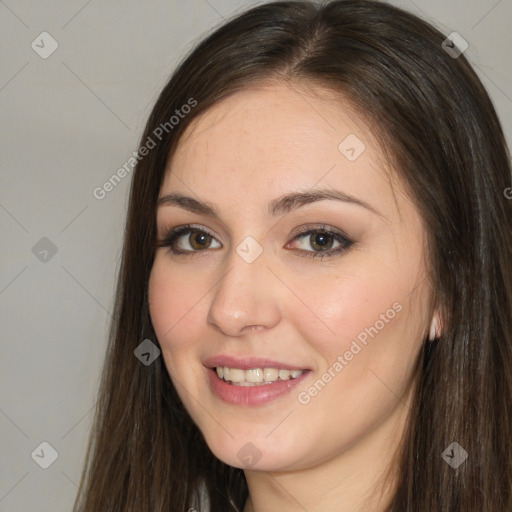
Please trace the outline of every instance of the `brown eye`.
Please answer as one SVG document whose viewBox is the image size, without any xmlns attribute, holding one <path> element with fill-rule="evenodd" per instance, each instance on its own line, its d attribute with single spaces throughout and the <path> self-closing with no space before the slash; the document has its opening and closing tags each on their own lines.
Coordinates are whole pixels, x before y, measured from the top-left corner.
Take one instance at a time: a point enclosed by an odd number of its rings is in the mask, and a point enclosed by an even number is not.
<svg viewBox="0 0 512 512">
<path fill-rule="evenodd" d="M 216 240 L 214 236 L 205 230 L 188 225 L 184 225 L 172 230 L 156 245 L 159 247 L 170 247 L 170 249 L 174 254 L 199 253 L 210 248 L 218 248 L 222 246 Z M 212 247 L 212 241 L 219 245 Z"/>
<path fill-rule="evenodd" d="M 339 254 L 348 249 L 355 243 L 347 237 L 347 236 L 326 226 L 321 227 L 304 231 L 294 237 L 293 242 L 294 248 L 298 249 L 301 254 L 314 259 L 319 258 L 330 257 Z"/>
<path fill-rule="evenodd" d="M 211 243 L 213 237 L 205 232 L 198 231 L 194 231 L 189 234 L 189 243 L 191 247 L 195 250 L 201 250 L 209 247 Z"/>
<path fill-rule="evenodd" d="M 310 244 L 315 250 L 322 251 L 331 249 L 335 241 L 333 235 L 327 233 L 321 232 L 317 232 L 310 235 Z"/>
</svg>

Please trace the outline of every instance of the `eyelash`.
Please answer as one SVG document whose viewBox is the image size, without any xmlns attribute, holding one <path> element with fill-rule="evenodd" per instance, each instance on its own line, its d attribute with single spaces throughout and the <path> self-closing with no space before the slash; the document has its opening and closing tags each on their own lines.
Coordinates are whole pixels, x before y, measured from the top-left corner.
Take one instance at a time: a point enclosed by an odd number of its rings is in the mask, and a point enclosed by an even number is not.
<svg viewBox="0 0 512 512">
<path fill-rule="evenodd" d="M 340 247 L 326 251 L 311 251 L 299 250 L 299 252 L 305 254 L 305 256 L 314 259 L 319 259 L 328 258 L 338 254 L 350 248 L 355 243 L 346 236 L 337 232 L 324 225 L 314 228 L 305 229 L 296 234 L 292 240 L 292 242 L 308 235 L 319 233 L 331 235 L 335 240 L 340 243 Z M 172 253 L 176 255 L 187 255 L 194 256 L 198 253 L 204 252 L 209 249 L 192 251 L 176 249 L 175 245 L 177 240 L 184 235 L 196 232 L 210 236 L 215 239 L 214 234 L 204 228 L 201 228 L 188 224 L 169 230 L 161 241 L 157 242 L 157 247 L 169 247 Z"/>
</svg>

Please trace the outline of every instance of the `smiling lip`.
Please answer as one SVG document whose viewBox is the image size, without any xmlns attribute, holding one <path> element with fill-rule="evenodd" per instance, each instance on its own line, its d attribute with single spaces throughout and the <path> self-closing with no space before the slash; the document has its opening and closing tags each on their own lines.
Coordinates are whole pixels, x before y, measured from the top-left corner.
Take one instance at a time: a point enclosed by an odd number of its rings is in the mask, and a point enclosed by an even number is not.
<svg viewBox="0 0 512 512">
<path fill-rule="evenodd" d="M 205 368 L 211 391 L 218 397 L 225 402 L 237 405 L 254 406 L 263 405 L 287 394 L 305 379 L 307 379 L 313 372 L 309 369 L 263 358 L 246 358 L 242 359 L 229 356 L 215 356 L 204 361 Z M 219 378 L 215 370 L 216 366 L 226 366 L 230 368 L 237 368 L 245 370 L 256 368 L 272 368 L 290 370 L 302 370 L 303 374 L 293 379 L 273 382 L 260 385 L 248 386 L 238 386 L 227 382 Z"/>
<path fill-rule="evenodd" d="M 306 371 L 297 378 L 259 385 L 251 386 L 237 386 L 229 383 L 219 378 L 216 372 L 213 368 L 208 368 L 207 371 L 211 391 L 218 397 L 225 402 L 237 405 L 254 406 L 263 405 L 287 394 L 305 379 L 309 377 L 312 373 L 310 370 Z"/>
</svg>

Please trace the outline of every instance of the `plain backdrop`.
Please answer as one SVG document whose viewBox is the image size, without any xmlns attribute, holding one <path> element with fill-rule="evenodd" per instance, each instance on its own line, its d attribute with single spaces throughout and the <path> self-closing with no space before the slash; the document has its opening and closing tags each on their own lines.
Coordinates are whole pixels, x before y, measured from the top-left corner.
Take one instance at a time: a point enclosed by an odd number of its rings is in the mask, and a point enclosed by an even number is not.
<svg viewBox="0 0 512 512">
<path fill-rule="evenodd" d="M 0 227 L 2 238 L 0 249 L 0 327 L 1 331 L 0 386 L 0 512 L 69 512 L 77 490 L 104 352 L 120 255 L 130 175 L 100 200 L 92 194 L 135 152 L 145 122 L 154 101 L 180 58 L 204 35 L 230 15 L 258 2 L 246 0 L 70 0 L 66 1 L 0 0 L 0 169 Z M 395 3 L 434 23 L 447 35 L 456 30 L 470 44 L 465 53 L 486 85 L 501 117 L 508 140 L 512 138 L 511 0 L 404 0 Z M 47 469 L 40 467 L 55 459 Z"/>
</svg>

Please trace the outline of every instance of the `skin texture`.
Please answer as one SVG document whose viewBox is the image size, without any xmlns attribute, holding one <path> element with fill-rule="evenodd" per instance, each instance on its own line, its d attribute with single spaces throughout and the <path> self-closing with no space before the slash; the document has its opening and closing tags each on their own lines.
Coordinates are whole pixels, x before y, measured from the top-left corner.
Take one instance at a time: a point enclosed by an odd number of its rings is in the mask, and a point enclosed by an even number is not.
<svg viewBox="0 0 512 512">
<path fill-rule="evenodd" d="M 430 290 L 425 261 L 425 233 L 422 220 L 395 173 L 384 166 L 382 153 L 363 121 L 348 104 L 323 89 L 279 82 L 241 91 L 219 103 L 189 125 L 169 165 L 159 196 L 177 192 L 213 204 L 220 214 L 219 219 L 186 211 L 178 206 L 161 205 L 157 213 L 158 239 L 164 239 L 167 230 L 192 222 L 213 232 L 215 236 L 202 252 L 173 255 L 168 247 L 158 247 L 149 282 L 150 313 L 167 369 L 186 408 L 214 454 L 228 465 L 244 468 L 250 493 L 245 511 L 336 511 L 383 510 L 386 499 L 363 502 L 376 492 L 403 431 L 414 386 L 411 376 L 416 357 L 431 328 Z M 288 394 L 264 405 L 227 404 L 211 392 L 202 360 L 220 354 L 241 357 L 267 357 L 312 370 L 306 380 Z M 335 188 L 370 204 L 379 214 L 356 204 L 331 200 L 316 201 L 274 218 L 267 213 L 267 204 L 281 195 L 313 188 Z M 345 233 L 355 243 L 342 252 L 321 260 L 306 257 L 318 248 L 310 235 L 294 240 L 297 227 L 317 228 L 324 225 Z M 306 405 L 298 400 L 348 350 L 357 336 L 373 325 L 378 330 L 344 366 Z M 237 246 L 249 235 L 259 242 L 264 252 L 250 265 L 236 253 Z M 366 150 L 353 162 L 337 147 L 351 133 L 365 143 Z M 262 455 L 256 465 L 248 466 L 236 453 L 250 441 Z M 179 238 L 179 249 L 193 251 L 188 233 Z M 395 305 L 395 315 L 385 314 Z"/>
</svg>

